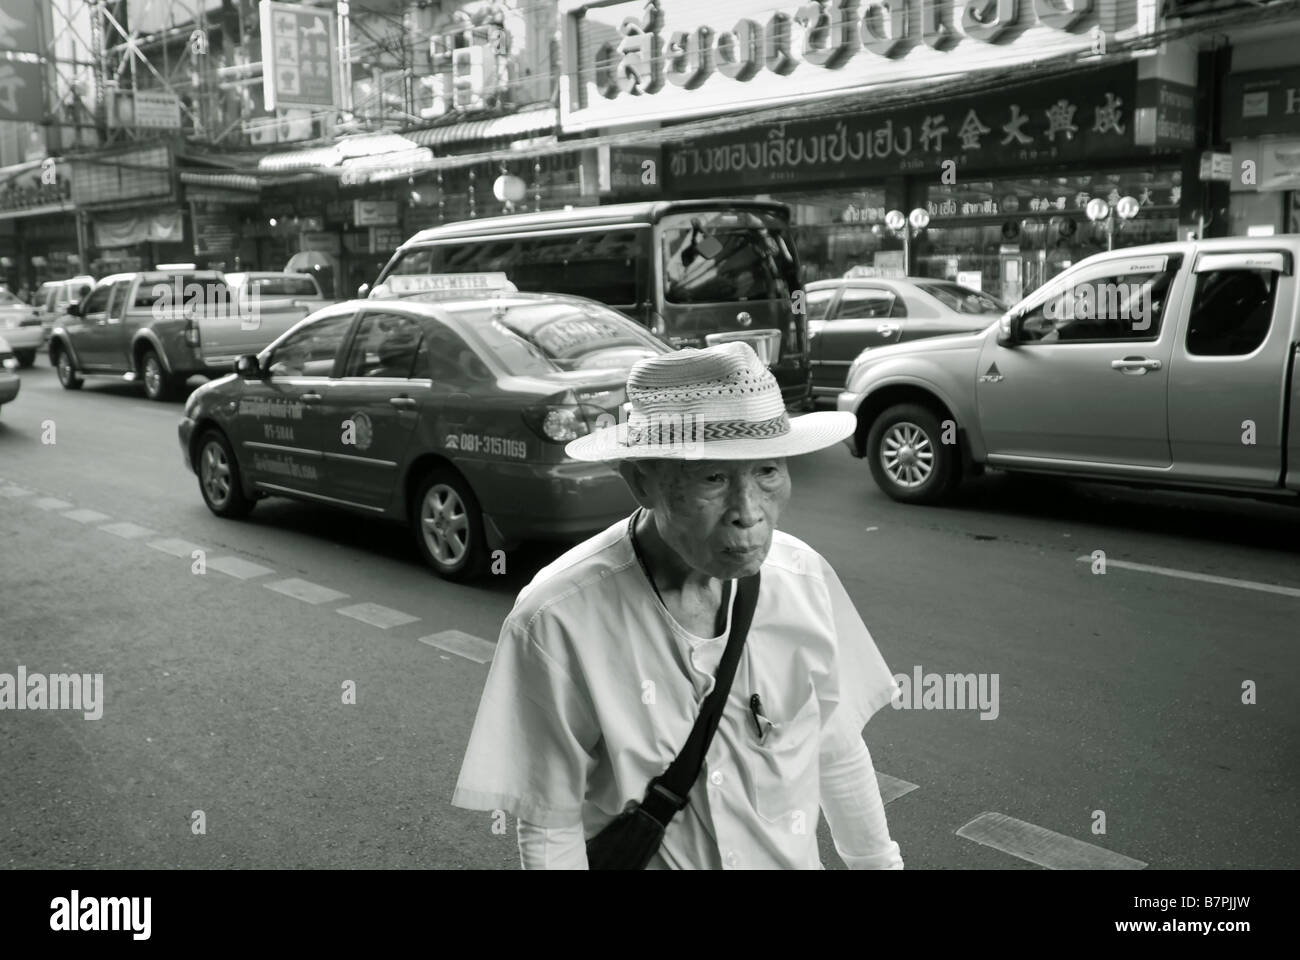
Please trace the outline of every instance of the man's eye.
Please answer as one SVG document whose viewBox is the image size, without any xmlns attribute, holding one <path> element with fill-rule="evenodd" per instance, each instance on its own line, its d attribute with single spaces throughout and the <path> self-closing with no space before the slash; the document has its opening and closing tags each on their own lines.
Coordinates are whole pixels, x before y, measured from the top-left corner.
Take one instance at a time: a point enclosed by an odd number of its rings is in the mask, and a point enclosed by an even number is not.
<svg viewBox="0 0 1300 960">
<path fill-rule="evenodd" d="M 715 484 L 725 482 L 726 476 L 720 473 L 716 473 L 708 475 L 704 478 L 706 483 Z"/>
</svg>

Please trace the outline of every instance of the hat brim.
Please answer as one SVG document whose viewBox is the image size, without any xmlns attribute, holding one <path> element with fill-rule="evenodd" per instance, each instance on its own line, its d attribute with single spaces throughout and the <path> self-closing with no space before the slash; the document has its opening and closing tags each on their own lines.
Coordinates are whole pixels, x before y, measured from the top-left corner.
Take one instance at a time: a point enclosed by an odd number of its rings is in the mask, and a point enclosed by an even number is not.
<svg viewBox="0 0 1300 960">
<path fill-rule="evenodd" d="M 782 436 L 757 439 L 736 439 L 655 445 L 640 444 L 630 447 L 626 442 L 628 424 L 622 423 L 601 429 L 569 442 L 565 452 L 573 459 L 592 462 L 638 459 L 727 460 L 748 460 L 791 457 L 814 452 L 828 447 L 849 437 L 857 428 L 857 417 L 850 412 L 828 412 L 807 413 L 790 419 L 790 431 Z"/>
</svg>

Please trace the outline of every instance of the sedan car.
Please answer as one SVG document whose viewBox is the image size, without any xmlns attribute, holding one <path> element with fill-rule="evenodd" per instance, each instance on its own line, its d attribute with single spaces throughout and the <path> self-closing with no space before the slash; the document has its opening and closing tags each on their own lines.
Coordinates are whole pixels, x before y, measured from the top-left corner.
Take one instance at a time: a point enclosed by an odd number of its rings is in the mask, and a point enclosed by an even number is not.
<svg viewBox="0 0 1300 960">
<path fill-rule="evenodd" d="M 9 291 L 0 288 L 0 329 L 21 367 L 30 367 L 45 339 L 45 333 L 42 327 L 40 314 L 34 308 Z"/>
<path fill-rule="evenodd" d="M 16 373 L 19 363 L 7 341 L 0 336 L 0 406 L 16 398 L 20 389 L 20 376 Z"/>
<path fill-rule="evenodd" d="M 849 366 L 864 349 L 924 338 L 980 330 L 1006 311 L 1007 306 L 996 298 L 948 280 L 916 277 L 902 279 L 848 278 L 810 282 L 804 289 L 809 320 L 810 358 L 814 398 L 834 398 L 844 389 Z"/>
<path fill-rule="evenodd" d="M 178 430 L 185 465 L 197 475 L 204 502 L 219 517 L 242 517 L 265 495 L 298 498 L 410 525 L 424 559 L 445 579 L 468 580 L 486 571 L 492 551 L 526 539 L 578 539 L 618 521 L 635 507 L 621 479 L 609 465 L 574 462 L 564 452 L 566 442 L 620 418 L 629 368 L 638 360 L 672 348 L 613 309 L 583 298 L 499 289 L 483 293 L 409 295 L 421 287 L 433 290 L 439 277 L 394 278 L 394 298 L 343 302 L 313 313 L 257 355 L 240 357 L 236 374 L 202 385 L 190 398 Z"/>
</svg>

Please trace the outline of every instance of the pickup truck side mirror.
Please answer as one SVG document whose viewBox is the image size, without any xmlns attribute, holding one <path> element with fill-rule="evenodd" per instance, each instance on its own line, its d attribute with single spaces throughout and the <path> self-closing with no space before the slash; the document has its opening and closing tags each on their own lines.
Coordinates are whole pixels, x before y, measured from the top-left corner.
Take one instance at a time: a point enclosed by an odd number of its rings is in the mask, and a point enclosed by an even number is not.
<svg viewBox="0 0 1300 960">
<path fill-rule="evenodd" d="M 68 304 L 66 311 L 69 315 L 76 317 L 80 317 L 84 315 L 80 301 L 76 301 Z"/>
<path fill-rule="evenodd" d="M 241 355 L 236 361 L 235 370 L 240 379 L 256 380 L 264 378 L 260 367 L 257 355 Z"/>
<path fill-rule="evenodd" d="M 1022 339 L 1023 316 L 1008 312 L 1001 317 L 998 330 L 997 341 L 1000 346 L 1013 347 Z"/>
</svg>

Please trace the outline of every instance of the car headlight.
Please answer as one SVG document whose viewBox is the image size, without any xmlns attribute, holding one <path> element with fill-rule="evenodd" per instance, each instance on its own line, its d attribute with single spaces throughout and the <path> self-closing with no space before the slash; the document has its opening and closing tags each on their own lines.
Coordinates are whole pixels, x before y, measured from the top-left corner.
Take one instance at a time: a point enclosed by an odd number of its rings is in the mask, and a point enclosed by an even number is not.
<svg viewBox="0 0 1300 960">
<path fill-rule="evenodd" d="M 7 370 L 16 370 L 18 367 L 18 362 L 16 358 L 11 355 L 0 360 L 0 366 Z"/>
</svg>

